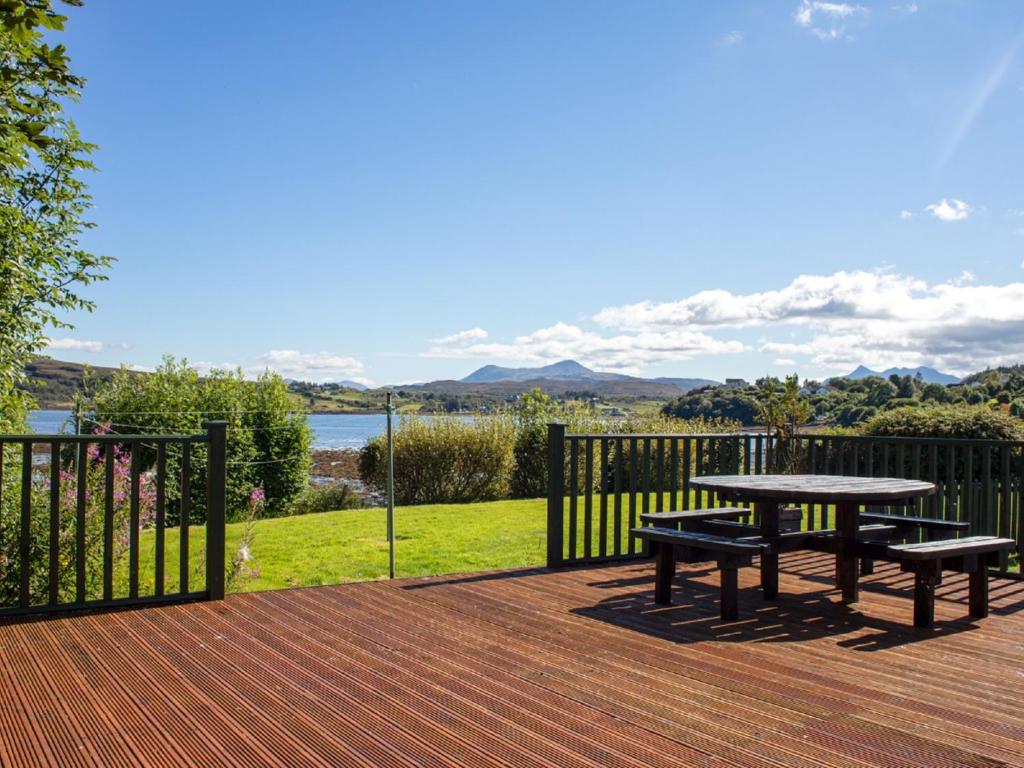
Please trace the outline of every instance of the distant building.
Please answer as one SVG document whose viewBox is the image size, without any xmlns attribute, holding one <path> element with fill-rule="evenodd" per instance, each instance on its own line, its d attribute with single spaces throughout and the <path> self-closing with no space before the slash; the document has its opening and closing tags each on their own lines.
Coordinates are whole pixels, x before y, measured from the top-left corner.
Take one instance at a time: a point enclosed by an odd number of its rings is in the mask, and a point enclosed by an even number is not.
<svg viewBox="0 0 1024 768">
<path fill-rule="evenodd" d="M 726 378 L 725 381 L 724 386 L 728 388 L 740 388 L 748 386 L 748 382 L 741 378 Z"/>
</svg>

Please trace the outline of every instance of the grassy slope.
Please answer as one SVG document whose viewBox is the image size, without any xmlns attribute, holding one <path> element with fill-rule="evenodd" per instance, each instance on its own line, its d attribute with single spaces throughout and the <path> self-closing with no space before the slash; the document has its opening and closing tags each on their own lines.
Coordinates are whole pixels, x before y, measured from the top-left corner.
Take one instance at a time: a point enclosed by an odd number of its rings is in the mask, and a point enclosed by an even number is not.
<svg viewBox="0 0 1024 768">
<path fill-rule="evenodd" d="M 545 561 L 546 502 L 542 499 L 458 505 L 429 505 L 399 508 L 396 512 L 396 564 L 399 577 L 537 565 Z M 260 576 L 239 583 L 235 589 L 250 591 L 304 585 L 327 584 L 384 577 L 389 570 L 385 512 L 381 509 L 364 509 L 256 521 L 251 552 Z M 177 589 L 179 535 L 176 529 L 166 531 L 167 589 Z M 145 531 L 142 542 L 141 573 L 153 573 L 153 531 Z M 204 542 L 204 529 L 193 529 L 190 536 L 191 559 L 197 571 Z M 230 558 L 237 551 L 245 524 L 230 524 L 227 533 L 227 551 Z M 151 591 L 152 578 L 143 576 L 141 584 L 143 593 Z M 202 577 L 193 576 L 193 587 L 201 588 Z"/>
</svg>

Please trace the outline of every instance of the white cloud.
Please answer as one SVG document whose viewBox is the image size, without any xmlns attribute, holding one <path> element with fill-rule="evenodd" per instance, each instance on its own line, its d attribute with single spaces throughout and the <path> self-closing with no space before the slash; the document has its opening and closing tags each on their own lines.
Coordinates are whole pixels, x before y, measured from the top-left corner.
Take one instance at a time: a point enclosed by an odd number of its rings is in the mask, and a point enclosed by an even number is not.
<svg viewBox="0 0 1024 768">
<path fill-rule="evenodd" d="M 434 345 L 451 345 L 462 344 L 481 341 L 488 338 L 488 334 L 484 329 L 477 327 L 457 332 L 450 335 L 431 340 Z"/>
<path fill-rule="evenodd" d="M 1024 282 L 995 285 L 975 285 L 967 274 L 934 285 L 916 278 L 883 271 L 873 272 L 860 271 L 818 275 L 801 275 L 780 289 L 740 295 L 722 290 L 703 291 L 674 302 L 647 302 L 603 309 L 593 317 L 599 325 L 627 330 L 639 336 L 676 330 L 709 335 L 712 331 L 728 328 L 800 328 L 810 337 L 800 342 L 765 340 L 758 351 L 782 357 L 807 356 L 819 365 L 837 370 L 861 363 L 876 367 L 930 365 L 961 373 L 992 365 L 1019 362 L 1024 356 Z"/>
<path fill-rule="evenodd" d="M 371 381 L 363 377 L 364 369 L 362 362 L 353 357 L 327 352 L 319 352 L 309 353 L 296 350 L 287 349 L 283 350 L 271 350 L 258 356 L 251 363 L 225 362 L 217 363 L 202 361 L 192 364 L 204 376 L 213 370 L 232 370 L 241 369 L 246 377 L 253 378 L 269 370 L 280 374 L 286 378 L 315 382 L 337 381 L 343 379 L 347 379 L 370 385 Z"/>
<path fill-rule="evenodd" d="M 862 6 L 843 2 L 827 2 L 820 0 L 803 0 L 793 15 L 794 21 L 801 27 L 823 40 L 831 40 L 847 37 L 846 30 L 849 22 L 858 17 L 867 17 L 868 9 Z"/>
<path fill-rule="evenodd" d="M 776 358 L 773 362 L 774 365 L 779 366 L 795 366 L 797 363 L 795 359 L 789 358 Z"/>
<path fill-rule="evenodd" d="M 739 30 L 731 30 L 721 35 L 719 39 L 719 44 L 726 46 L 735 46 L 741 44 L 744 40 L 744 33 Z"/>
<path fill-rule="evenodd" d="M 705 333 L 679 328 L 610 335 L 585 330 L 575 325 L 560 322 L 516 338 L 506 343 L 443 344 L 435 343 L 423 356 L 443 358 L 472 358 L 513 361 L 532 364 L 547 363 L 570 358 L 600 369 L 634 371 L 644 366 L 661 362 L 687 360 L 700 355 L 734 353 L 743 351 L 746 347 L 738 341 L 716 339 Z"/>
<path fill-rule="evenodd" d="M 364 370 L 363 364 L 356 358 L 323 351 L 308 354 L 297 350 L 287 349 L 285 350 L 271 350 L 258 357 L 257 361 L 261 366 L 277 372 L 286 377 L 315 381 L 323 381 L 360 376 Z"/>
<path fill-rule="evenodd" d="M 953 198 L 948 199 L 944 198 L 936 203 L 931 204 L 925 207 L 925 210 L 931 212 L 936 218 L 948 222 L 965 220 L 970 214 L 972 210 L 972 206 L 961 200 Z"/>
<path fill-rule="evenodd" d="M 910 210 L 902 209 L 899 214 L 899 218 L 902 220 L 907 220 L 913 218 L 913 214 Z"/>
<path fill-rule="evenodd" d="M 68 338 L 62 338 L 58 339 L 48 339 L 46 346 L 46 350 L 59 351 L 64 351 L 68 350 L 93 353 L 98 353 L 103 351 L 105 347 L 104 343 L 100 341 L 90 340 L 83 340 Z"/>
</svg>

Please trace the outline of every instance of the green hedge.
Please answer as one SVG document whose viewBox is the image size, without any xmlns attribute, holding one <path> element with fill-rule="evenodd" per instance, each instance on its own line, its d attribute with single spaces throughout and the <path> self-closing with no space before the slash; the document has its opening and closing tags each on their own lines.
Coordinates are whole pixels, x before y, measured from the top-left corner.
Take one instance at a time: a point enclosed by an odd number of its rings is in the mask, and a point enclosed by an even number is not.
<svg viewBox="0 0 1024 768">
<path fill-rule="evenodd" d="M 901 408 L 878 414 L 862 427 L 861 432 L 866 435 L 918 437 L 938 437 L 970 439 L 1016 440 L 1024 438 L 1024 421 L 1001 411 L 984 406 L 947 405 Z"/>
</svg>

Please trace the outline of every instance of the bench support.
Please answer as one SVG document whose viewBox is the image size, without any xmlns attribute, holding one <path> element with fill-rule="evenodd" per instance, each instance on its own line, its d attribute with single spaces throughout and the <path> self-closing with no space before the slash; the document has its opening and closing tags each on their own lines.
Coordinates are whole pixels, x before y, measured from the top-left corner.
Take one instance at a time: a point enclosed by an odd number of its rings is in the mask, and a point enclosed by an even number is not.
<svg viewBox="0 0 1024 768">
<path fill-rule="evenodd" d="M 923 628 L 929 628 L 933 626 L 934 620 L 934 599 L 935 587 L 939 584 L 941 573 L 941 562 L 933 560 L 919 563 L 915 571 L 914 604 L 914 625 Z"/>
<path fill-rule="evenodd" d="M 655 547 L 656 568 L 655 591 L 655 603 L 662 605 L 671 605 L 671 586 L 675 571 L 675 546 L 666 543 L 652 542 L 651 546 Z"/>
<path fill-rule="evenodd" d="M 738 620 L 739 609 L 738 592 L 738 565 L 735 557 L 721 557 L 718 562 L 720 573 L 720 617 L 724 620 Z"/>
<path fill-rule="evenodd" d="M 778 565 L 779 559 L 778 550 L 773 547 L 767 547 L 761 552 L 760 561 L 761 584 L 763 599 L 775 599 L 778 594 Z M 760 532 L 762 536 L 768 539 L 779 535 L 779 521 L 780 507 L 778 503 L 772 502 L 756 502 L 755 509 L 760 525 Z"/>
<path fill-rule="evenodd" d="M 858 558 L 851 550 L 854 546 L 858 529 L 858 509 L 856 503 L 844 502 L 839 502 L 836 507 L 837 526 L 841 533 L 842 538 L 836 562 L 836 575 L 837 585 L 841 591 L 843 603 L 853 603 L 858 601 L 858 587 L 857 578 Z"/>
<path fill-rule="evenodd" d="M 750 564 L 750 557 L 732 554 L 721 554 L 717 560 L 720 577 L 720 617 L 724 620 L 737 620 L 739 612 L 738 567 Z M 652 542 L 655 552 L 656 573 L 655 578 L 655 603 L 659 605 L 671 605 L 671 590 L 676 566 L 675 545 L 661 542 Z"/>
<path fill-rule="evenodd" d="M 988 606 L 989 592 L 988 569 L 983 557 L 976 569 L 969 574 L 969 611 L 971 616 L 981 618 L 987 617 L 989 612 Z"/>
</svg>

